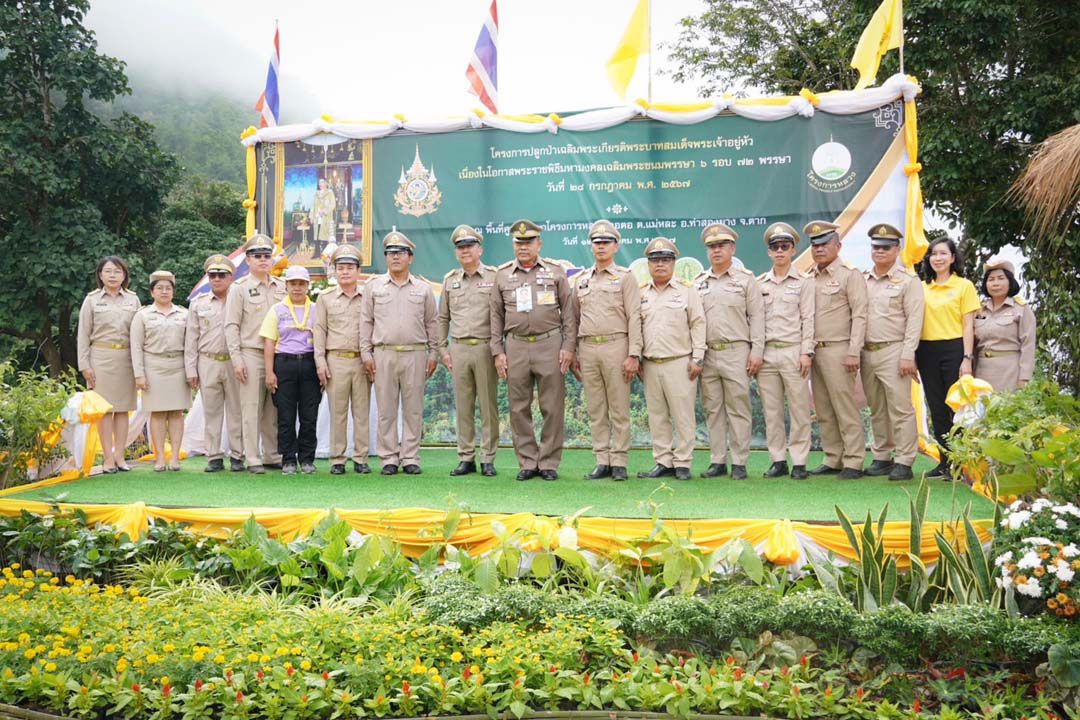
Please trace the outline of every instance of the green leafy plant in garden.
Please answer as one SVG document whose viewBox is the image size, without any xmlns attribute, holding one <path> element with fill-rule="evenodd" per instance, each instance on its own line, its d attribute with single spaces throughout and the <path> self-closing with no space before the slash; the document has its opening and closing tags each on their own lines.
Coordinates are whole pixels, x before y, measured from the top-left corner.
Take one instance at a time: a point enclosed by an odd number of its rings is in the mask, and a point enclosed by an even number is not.
<svg viewBox="0 0 1080 720">
<path fill-rule="evenodd" d="M 29 469 L 44 467 L 52 457 L 63 451 L 58 442 L 62 425 L 58 416 L 69 398 L 78 389 L 73 373 L 60 374 L 54 378 L 41 371 L 17 371 L 10 362 L 0 362 L 0 489 L 30 481 Z"/>
</svg>

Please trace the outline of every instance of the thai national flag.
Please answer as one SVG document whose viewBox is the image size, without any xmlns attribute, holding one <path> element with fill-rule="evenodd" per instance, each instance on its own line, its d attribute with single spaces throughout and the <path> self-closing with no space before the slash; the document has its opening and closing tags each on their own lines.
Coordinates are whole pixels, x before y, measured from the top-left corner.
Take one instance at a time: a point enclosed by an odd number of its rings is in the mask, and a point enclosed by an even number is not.
<svg viewBox="0 0 1080 720">
<path fill-rule="evenodd" d="M 270 58 L 265 89 L 255 105 L 255 110 L 261 114 L 260 127 L 272 127 L 277 125 L 279 114 L 279 98 L 278 81 L 280 56 L 279 35 L 277 25 L 275 21 L 274 48 Z"/>
<path fill-rule="evenodd" d="M 469 92 L 477 96 L 483 104 L 493 113 L 497 113 L 498 92 L 497 75 L 498 22 L 496 0 L 492 0 L 489 13 L 481 29 L 470 61 L 465 74 L 469 84 Z"/>
</svg>

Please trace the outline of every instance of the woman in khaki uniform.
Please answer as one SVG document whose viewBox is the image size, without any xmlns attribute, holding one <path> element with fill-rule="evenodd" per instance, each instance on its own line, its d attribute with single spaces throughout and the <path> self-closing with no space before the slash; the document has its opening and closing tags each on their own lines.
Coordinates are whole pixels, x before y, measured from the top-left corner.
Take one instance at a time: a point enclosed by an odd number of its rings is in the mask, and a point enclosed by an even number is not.
<svg viewBox="0 0 1080 720">
<path fill-rule="evenodd" d="M 1017 300 L 1019 289 L 1012 262 L 996 257 L 986 262 L 981 288 L 986 298 L 974 319 L 975 349 L 975 376 L 990 383 L 996 392 L 1004 393 L 1011 392 L 1030 380 L 1034 371 L 1035 355 L 1036 319 L 1030 307 Z"/>
<path fill-rule="evenodd" d="M 171 445 L 172 455 L 168 470 L 180 470 L 179 453 L 183 436 L 184 411 L 191 407 L 192 393 L 187 380 L 184 364 L 184 347 L 188 310 L 172 303 L 175 286 L 173 273 L 159 270 L 151 274 L 149 287 L 154 302 L 137 312 L 131 324 L 131 356 L 136 385 L 142 392 L 142 409 L 150 412 L 150 438 L 155 454 L 155 471 L 166 470 L 165 441 L 167 435 Z"/>
<path fill-rule="evenodd" d="M 112 405 L 112 410 L 99 421 L 98 430 L 102 448 L 103 470 L 107 474 L 129 470 L 124 458 L 128 429 L 128 413 L 136 408 L 137 397 L 129 346 L 131 320 L 141 306 L 138 297 L 129 290 L 129 273 L 126 263 L 119 257 L 107 256 L 98 263 L 95 274 L 97 289 L 86 296 L 80 309 L 77 339 L 78 366 L 89 390 L 94 390 Z"/>
</svg>

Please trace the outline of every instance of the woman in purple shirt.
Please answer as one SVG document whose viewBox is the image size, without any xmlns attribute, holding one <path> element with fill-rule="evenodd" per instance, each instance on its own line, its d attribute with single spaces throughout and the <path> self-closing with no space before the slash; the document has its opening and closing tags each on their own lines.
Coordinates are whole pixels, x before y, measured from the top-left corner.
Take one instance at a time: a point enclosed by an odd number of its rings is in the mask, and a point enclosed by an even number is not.
<svg viewBox="0 0 1080 720">
<path fill-rule="evenodd" d="M 314 463 L 317 441 L 316 432 L 318 412 L 322 394 L 314 358 L 313 334 L 315 322 L 315 306 L 307 296 L 311 278 L 305 267 L 291 265 L 284 274 L 288 296 L 270 308 L 259 332 L 264 339 L 265 384 L 271 393 L 278 412 L 278 448 L 282 456 L 282 473 L 288 475 L 295 474 L 298 460 L 302 473 L 310 474 L 316 471 Z M 300 432 L 296 431 L 298 417 Z"/>
</svg>

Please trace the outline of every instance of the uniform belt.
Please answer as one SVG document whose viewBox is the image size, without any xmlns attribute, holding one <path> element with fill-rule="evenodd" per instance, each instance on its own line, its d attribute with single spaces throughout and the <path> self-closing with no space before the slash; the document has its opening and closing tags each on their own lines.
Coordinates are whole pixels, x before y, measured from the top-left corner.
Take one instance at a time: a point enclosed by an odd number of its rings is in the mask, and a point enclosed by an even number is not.
<svg viewBox="0 0 1080 720">
<path fill-rule="evenodd" d="M 339 358 L 354 359 L 361 357 L 361 353 L 359 351 L 339 350 L 328 350 L 329 354 Z"/>
<path fill-rule="evenodd" d="M 488 339 L 468 337 L 457 338 L 452 338 L 452 342 L 471 346 L 475 346 L 488 343 Z"/>
<path fill-rule="evenodd" d="M 646 361 L 660 364 L 688 357 L 691 354 L 687 353 L 679 356 L 668 357 L 662 358 L 657 358 L 645 357 Z"/>
<path fill-rule="evenodd" d="M 184 355 L 183 351 L 179 351 L 158 353 L 146 351 L 144 351 L 146 355 L 157 357 L 168 358 L 166 359 L 180 358 Z"/>
<path fill-rule="evenodd" d="M 426 344 L 422 343 L 414 343 L 412 344 L 383 344 L 375 345 L 376 348 L 380 348 L 397 352 L 406 352 L 426 350 L 427 348 Z"/>
<path fill-rule="evenodd" d="M 817 348 L 849 344 L 849 340 L 844 340 L 840 341 L 816 341 L 815 345 Z"/>
<path fill-rule="evenodd" d="M 1019 350 L 1000 350 L 996 351 L 990 350 L 979 352 L 979 356 L 985 358 L 992 358 L 1019 354 Z"/>
<path fill-rule="evenodd" d="M 872 342 L 868 342 L 864 344 L 864 349 L 871 352 L 875 352 L 891 345 L 901 342 L 900 340 L 893 340 L 895 341 Z"/>
<path fill-rule="evenodd" d="M 224 362 L 224 361 L 228 361 L 231 359 L 229 353 L 212 353 L 204 352 L 200 354 L 204 355 L 203 356 L 212 360 Z"/>
<path fill-rule="evenodd" d="M 126 344 L 114 343 L 95 342 L 90 345 L 96 348 L 103 349 L 120 350 L 125 349 L 129 349 L 129 345 Z"/>
<path fill-rule="evenodd" d="M 259 347 L 242 347 L 241 350 L 243 352 L 248 352 L 257 353 L 261 355 L 263 352 L 263 348 Z"/>
<path fill-rule="evenodd" d="M 780 349 L 794 346 L 798 343 L 774 340 L 772 341 L 766 341 L 764 346 L 768 347 Z"/>
<path fill-rule="evenodd" d="M 738 344 L 747 344 L 747 341 L 736 340 L 738 341 L 731 341 L 707 343 L 708 348 L 715 351 L 723 351 L 734 347 Z"/>
<path fill-rule="evenodd" d="M 588 344 L 600 345 L 603 344 L 626 337 L 627 333 L 617 333 L 613 334 L 604 335 L 584 336 L 579 339 Z"/>
<path fill-rule="evenodd" d="M 543 333 L 532 335 L 520 335 L 512 334 L 511 336 L 516 339 L 525 342 L 533 343 L 550 337 L 560 332 L 560 329 L 554 329 Z"/>
<path fill-rule="evenodd" d="M 314 358 L 314 351 L 311 352 L 299 353 L 295 353 L 275 352 L 275 357 L 280 357 L 293 359 L 297 359 Z"/>
</svg>

